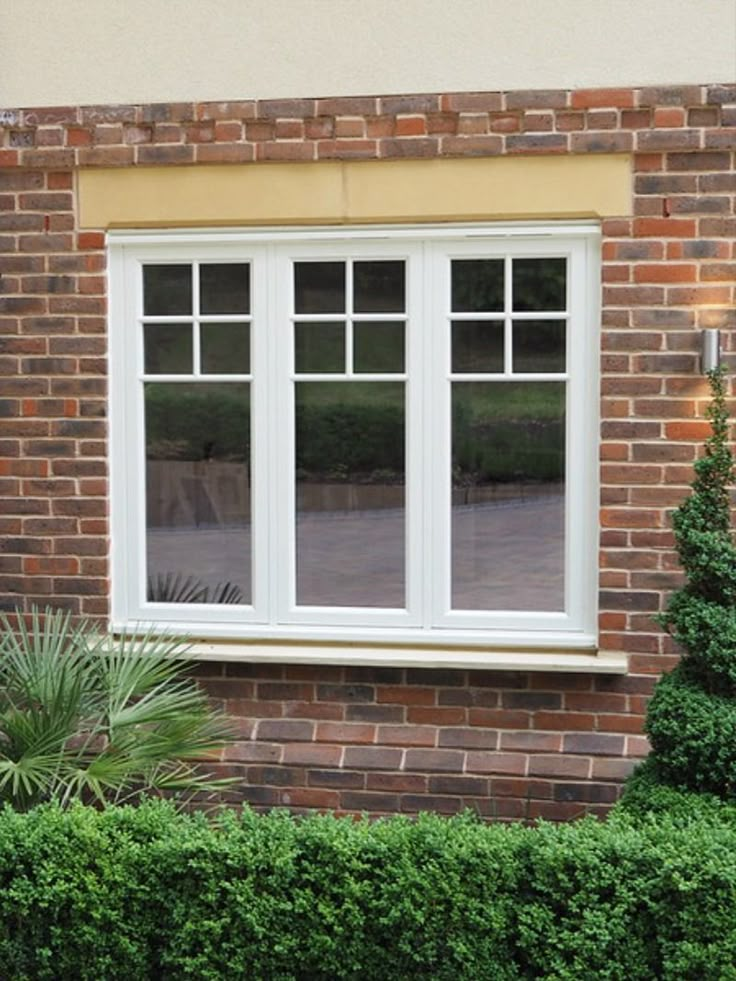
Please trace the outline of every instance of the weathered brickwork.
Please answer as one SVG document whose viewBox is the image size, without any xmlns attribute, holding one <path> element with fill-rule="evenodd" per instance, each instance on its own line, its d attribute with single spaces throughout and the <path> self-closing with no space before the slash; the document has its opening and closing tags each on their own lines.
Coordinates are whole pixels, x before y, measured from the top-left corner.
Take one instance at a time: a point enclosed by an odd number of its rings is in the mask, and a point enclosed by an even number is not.
<svg viewBox="0 0 736 981">
<path fill-rule="evenodd" d="M 4 609 L 49 603 L 103 619 L 108 611 L 105 252 L 103 231 L 79 231 L 75 224 L 74 171 L 79 167 L 283 161 L 620 152 L 634 155 L 634 195 L 631 213 L 603 221 L 602 313 L 600 647 L 630 654 L 627 677 L 432 670 L 202 664 L 197 673 L 240 722 L 240 736 L 222 766 L 244 779 L 242 795 L 256 804 L 380 813 L 434 808 L 448 813 L 470 805 L 489 817 L 565 817 L 605 809 L 646 744 L 640 729 L 647 696 L 659 672 L 675 663 L 676 653 L 651 619 L 679 580 L 668 516 L 684 494 L 706 425 L 702 421 L 707 388 L 698 372 L 698 327 L 721 327 L 727 354 L 736 355 L 731 332 L 736 323 L 736 84 L 637 89 L 520 92 L 26 109 L 4 113 L 0 155 L 0 604 Z"/>
</svg>

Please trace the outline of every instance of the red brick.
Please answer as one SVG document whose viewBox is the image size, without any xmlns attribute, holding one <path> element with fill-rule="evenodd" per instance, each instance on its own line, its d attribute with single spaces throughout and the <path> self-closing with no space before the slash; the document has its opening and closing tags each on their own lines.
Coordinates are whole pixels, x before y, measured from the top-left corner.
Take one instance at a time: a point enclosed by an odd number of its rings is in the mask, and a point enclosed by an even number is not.
<svg viewBox="0 0 736 981">
<path fill-rule="evenodd" d="M 376 700 L 380 703 L 392 703 L 406 705 L 434 705 L 437 697 L 435 689 L 430 687 L 423 688 L 407 685 L 400 686 L 379 686 L 376 690 Z"/>
<path fill-rule="evenodd" d="M 630 108 L 635 105 L 633 89 L 625 89 L 601 88 L 599 89 L 581 89 L 573 92 L 571 98 L 571 105 L 573 109 L 606 107 Z"/>
<path fill-rule="evenodd" d="M 441 726 L 462 724 L 466 719 L 466 709 L 458 707 L 429 707 L 420 706 L 407 709 L 407 722 L 411 724 Z"/>
<path fill-rule="evenodd" d="M 407 749 L 406 753 L 405 770 L 436 771 L 451 771 L 462 772 L 464 763 L 464 753 L 458 751 L 441 749 Z"/>
<path fill-rule="evenodd" d="M 348 768 L 361 769 L 395 770 L 399 769 L 403 756 L 403 750 L 399 749 L 379 747 L 366 747 L 346 747 L 344 753 L 344 766 Z"/>
<path fill-rule="evenodd" d="M 258 726 L 258 738 L 266 740 L 295 741 L 305 741 L 312 739 L 314 727 L 312 723 L 307 721 L 285 720 L 261 720 Z"/>
<path fill-rule="evenodd" d="M 343 750 L 340 746 L 319 745 L 309 742 L 294 742 L 283 745 L 283 763 L 293 765 L 316 766 L 339 766 Z"/>
<path fill-rule="evenodd" d="M 677 264 L 673 263 L 651 264 L 641 264 L 634 265 L 634 278 L 637 283 L 660 283 L 683 282 L 693 282 L 697 277 L 697 266 L 693 264 Z"/>
<path fill-rule="evenodd" d="M 591 760 L 587 758 L 578 756 L 548 755 L 537 756 L 531 755 L 529 759 L 528 771 L 530 776 L 559 777 L 574 777 L 584 779 L 590 777 L 591 765 Z"/>
<path fill-rule="evenodd" d="M 423 116 L 403 116 L 399 115 L 396 119 L 395 128 L 395 136 L 423 136 L 427 133 L 426 121 Z"/>
<path fill-rule="evenodd" d="M 338 791 L 326 789 L 310 788 L 292 788 L 282 792 L 282 800 L 285 805 L 292 807 L 300 807 L 312 809 L 332 810 L 338 807 L 341 799 Z"/>
<path fill-rule="evenodd" d="M 390 773 L 368 773 L 366 779 L 366 786 L 368 790 L 387 791 L 405 793 L 426 793 L 429 776 L 422 774 Z"/>
<path fill-rule="evenodd" d="M 437 739 L 437 731 L 435 727 L 415 725 L 395 726 L 382 725 L 378 727 L 377 739 L 380 744 L 408 746 L 415 746 L 432 747 L 436 745 Z"/>
<path fill-rule="evenodd" d="M 562 745 L 562 736 L 555 733 L 531 732 L 501 732 L 501 749 L 506 750 L 528 752 L 559 752 Z"/>
<path fill-rule="evenodd" d="M 375 741 L 376 730 L 375 726 L 364 724 L 351 724 L 328 722 L 319 722 L 316 727 L 315 738 L 317 742 L 360 743 L 371 743 Z"/>
<path fill-rule="evenodd" d="M 658 218 L 645 217 L 634 219 L 634 234 L 638 237 L 671 238 L 690 238 L 695 237 L 697 230 L 696 222 L 692 219 Z"/>
</svg>

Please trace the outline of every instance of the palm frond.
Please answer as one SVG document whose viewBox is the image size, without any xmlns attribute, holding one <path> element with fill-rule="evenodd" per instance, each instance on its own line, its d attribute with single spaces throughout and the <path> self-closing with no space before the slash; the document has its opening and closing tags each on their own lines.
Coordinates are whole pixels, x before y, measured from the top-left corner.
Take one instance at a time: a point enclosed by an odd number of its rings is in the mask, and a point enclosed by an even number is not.
<svg viewBox="0 0 736 981">
<path fill-rule="evenodd" d="M 196 761 L 220 749 L 233 734 L 225 717 L 211 708 L 203 692 L 185 674 L 187 643 L 180 638 L 143 633 L 110 638 L 85 621 L 74 624 L 67 613 L 33 611 L 28 625 L 22 619 L 16 632 L 7 617 L 0 617 L 5 633 L 0 642 L 0 798 L 24 808 L 52 797 L 65 804 L 76 799 L 104 802 L 168 787 L 172 780 L 193 792 L 220 784 L 199 774 Z"/>
</svg>

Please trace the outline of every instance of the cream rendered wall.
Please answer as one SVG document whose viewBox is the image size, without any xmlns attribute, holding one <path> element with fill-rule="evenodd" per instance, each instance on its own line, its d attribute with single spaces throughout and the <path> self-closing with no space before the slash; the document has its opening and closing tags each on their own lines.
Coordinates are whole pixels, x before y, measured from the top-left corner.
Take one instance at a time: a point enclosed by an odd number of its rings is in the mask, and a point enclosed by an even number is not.
<svg viewBox="0 0 736 981">
<path fill-rule="evenodd" d="M 724 82 L 736 79 L 736 0 L 0 0 L 0 109 L 50 105 L 301 97 L 477 90 L 588 87 Z"/>
</svg>

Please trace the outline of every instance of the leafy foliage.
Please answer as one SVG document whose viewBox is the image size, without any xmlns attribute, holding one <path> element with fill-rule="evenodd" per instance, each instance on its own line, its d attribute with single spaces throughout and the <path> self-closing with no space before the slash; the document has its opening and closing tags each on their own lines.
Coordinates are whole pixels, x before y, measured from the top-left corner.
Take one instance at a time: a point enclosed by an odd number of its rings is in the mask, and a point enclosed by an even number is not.
<svg viewBox="0 0 736 981">
<path fill-rule="evenodd" d="M 684 650 L 680 665 L 660 680 L 648 709 L 646 728 L 651 740 L 655 761 L 662 778 L 678 786 L 732 796 L 736 787 L 736 549 L 731 532 L 729 486 L 734 480 L 733 457 L 729 448 L 724 371 L 720 368 L 709 374 L 713 398 L 707 412 L 713 429 L 706 443 L 705 455 L 696 462 L 692 493 L 676 511 L 673 520 L 677 550 L 688 581 L 672 597 L 660 621 Z"/>
<path fill-rule="evenodd" d="M 542 979 L 576 981 L 581 978 L 632 979 L 733 978 L 736 950 L 736 824 L 716 817 L 680 824 L 666 816 L 635 819 L 621 811 L 604 825 L 591 819 L 564 826 L 485 826 L 467 817 L 450 820 L 424 815 L 415 822 L 401 818 L 374 822 L 318 817 L 297 820 L 283 814 L 224 813 L 215 824 L 199 815 L 176 814 L 167 803 L 152 801 L 135 808 L 44 807 L 22 815 L 6 809 L 0 816 L 0 976 L 21 979 L 244 979 L 441 979 Z"/>
<path fill-rule="evenodd" d="M 123 635 L 114 640 L 97 632 L 87 620 L 74 623 L 68 613 L 33 610 L 30 628 L 19 612 L 17 628 L 5 617 L 0 619 L 0 799 L 21 810 L 52 799 L 67 805 L 71 800 L 93 801 L 100 804 L 134 798 L 153 792 L 189 793 L 218 790 L 224 784 L 199 772 L 194 761 L 221 747 L 229 732 L 225 717 L 211 710 L 203 693 L 183 675 L 185 647 L 178 639 Z"/>
</svg>

